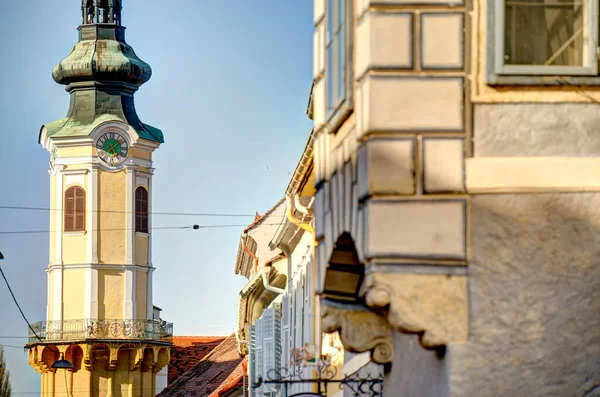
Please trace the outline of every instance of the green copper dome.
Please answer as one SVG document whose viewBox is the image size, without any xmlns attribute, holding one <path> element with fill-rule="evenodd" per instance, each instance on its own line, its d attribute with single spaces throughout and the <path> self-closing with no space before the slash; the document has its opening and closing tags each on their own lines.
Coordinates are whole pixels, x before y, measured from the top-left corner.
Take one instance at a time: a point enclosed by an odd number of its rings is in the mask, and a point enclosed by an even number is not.
<svg viewBox="0 0 600 397">
<path fill-rule="evenodd" d="M 90 24 L 79 26 L 79 41 L 74 47 L 69 55 L 55 66 L 52 73 L 54 79 L 57 83 L 67 85 L 73 82 L 100 80 L 101 81 L 115 81 L 133 84 L 140 86 L 150 79 L 152 72 L 149 65 L 137 57 L 133 49 L 125 42 L 124 27 L 107 24 Z"/>
<path fill-rule="evenodd" d="M 137 132 L 140 138 L 161 143 L 165 141 L 161 130 L 141 122 L 135 110 L 134 95 L 138 88 L 151 78 L 152 71 L 149 65 L 137 57 L 133 49 L 125 41 L 125 28 L 120 25 L 120 3 L 116 0 L 98 0 L 94 2 L 83 0 L 82 9 L 82 21 L 86 21 L 79 28 L 79 40 L 68 56 L 57 64 L 52 71 L 53 78 L 57 83 L 65 85 L 71 97 L 68 115 L 63 119 L 44 125 L 47 136 L 52 138 L 89 136 L 94 129 L 106 122 L 119 121 L 129 125 Z"/>
</svg>

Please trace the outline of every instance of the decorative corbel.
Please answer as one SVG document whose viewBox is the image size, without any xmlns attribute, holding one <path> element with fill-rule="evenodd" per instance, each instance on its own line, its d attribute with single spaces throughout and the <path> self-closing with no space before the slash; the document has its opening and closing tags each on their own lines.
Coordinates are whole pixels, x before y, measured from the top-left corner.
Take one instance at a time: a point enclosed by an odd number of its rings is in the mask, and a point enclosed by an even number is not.
<svg viewBox="0 0 600 397">
<path fill-rule="evenodd" d="M 143 361 L 144 348 L 143 346 L 139 348 L 138 348 L 133 351 L 130 352 L 130 356 L 129 369 L 131 371 L 137 371 L 140 367 Z"/>
<path fill-rule="evenodd" d="M 392 329 L 384 317 L 361 305 L 340 303 L 327 300 L 321 301 L 322 324 L 323 332 L 330 333 L 339 330 L 340 338 L 346 350 L 359 353 L 371 351 L 371 360 L 378 364 L 384 364 L 392 361 L 393 355 Z"/>
<path fill-rule="evenodd" d="M 111 372 L 112 371 L 116 370 L 118 361 L 118 354 L 119 346 L 117 345 L 112 345 L 112 343 L 109 347 L 109 359 L 108 368 Z"/>
<path fill-rule="evenodd" d="M 83 352 L 83 360 L 84 366 L 87 371 L 92 371 L 93 367 L 93 363 L 92 346 L 88 344 L 84 344 L 86 345 L 81 345 Z"/>
<path fill-rule="evenodd" d="M 434 348 L 454 342 L 467 341 L 468 334 L 467 278 L 463 275 L 388 273 L 379 273 L 375 272 L 367 275 L 361 289 L 361 294 L 369 307 L 378 312 L 386 313 L 389 324 L 396 329 L 402 332 L 421 334 L 420 342 L 424 348 Z"/>
</svg>

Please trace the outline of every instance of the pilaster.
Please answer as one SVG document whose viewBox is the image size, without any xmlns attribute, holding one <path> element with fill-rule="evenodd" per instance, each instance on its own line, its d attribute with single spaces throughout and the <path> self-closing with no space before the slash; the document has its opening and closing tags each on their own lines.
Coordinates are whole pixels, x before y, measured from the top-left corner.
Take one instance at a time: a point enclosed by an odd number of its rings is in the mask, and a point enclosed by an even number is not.
<svg viewBox="0 0 600 397">
<path fill-rule="evenodd" d="M 99 166 L 96 164 L 90 164 L 87 188 L 87 195 L 86 199 L 87 207 L 86 223 L 87 227 L 88 243 L 87 261 L 90 263 L 98 263 L 98 219 L 99 215 L 98 208 L 98 172 Z"/>
<path fill-rule="evenodd" d="M 129 267 L 129 266 L 125 268 L 124 275 L 125 273 L 124 282 L 124 311 L 123 311 L 125 319 L 136 319 L 136 280 L 137 272 L 135 267 Z"/>
<path fill-rule="evenodd" d="M 55 257 L 51 263 L 58 265 L 63 263 L 62 255 L 63 247 L 63 201 L 64 189 L 64 179 L 63 172 L 67 166 L 55 164 L 54 168 L 55 172 L 55 196 L 54 200 L 55 206 L 53 215 L 55 218 L 55 229 L 53 232 L 55 248 Z"/>
<path fill-rule="evenodd" d="M 133 164 L 128 164 L 125 166 L 126 176 L 126 223 L 127 227 L 126 234 L 126 264 L 130 265 L 135 263 L 135 175 L 137 166 Z"/>
</svg>

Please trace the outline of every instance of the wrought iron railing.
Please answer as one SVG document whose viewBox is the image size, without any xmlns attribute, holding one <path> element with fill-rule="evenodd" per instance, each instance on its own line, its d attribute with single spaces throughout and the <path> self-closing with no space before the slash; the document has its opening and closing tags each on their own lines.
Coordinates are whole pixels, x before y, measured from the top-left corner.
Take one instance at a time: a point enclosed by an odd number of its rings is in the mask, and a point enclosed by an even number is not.
<svg viewBox="0 0 600 397">
<path fill-rule="evenodd" d="M 288 388 L 298 384 L 311 384 L 317 386 L 317 393 L 302 393 L 296 395 L 317 396 L 326 396 L 327 386 L 330 384 L 337 384 L 340 389 L 344 389 L 344 396 L 361 397 L 382 397 L 384 381 L 382 372 L 374 375 L 360 370 L 351 374 L 341 377 L 337 377 L 337 369 L 326 360 L 322 359 L 310 366 L 299 364 L 293 364 L 288 367 L 269 369 L 266 374 L 266 379 L 259 375 L 253 383 L 253 388 L 260 388 L 263 384 L 270 385 L 282 385 L 284 396 L 290 395 Z M 315 370 L 316 374 L 306 373 L 305 368 L 311 368 Z"/>
<path fill-rule="evenodd" d="M 31 325 L 33 332 L 29 329 L 29 339 L 30 343 L 38 341 L 36 334 L 43 340 L 49 341 L 54 340 L 58 341 L 63 340 L 94 339 L 122 339 L 163 340 L 167 341 L 173 336 L 173 324 L 157 320 L 105 319 L 75 319 L 73 320 L 38 322 Z"/>
</svg>

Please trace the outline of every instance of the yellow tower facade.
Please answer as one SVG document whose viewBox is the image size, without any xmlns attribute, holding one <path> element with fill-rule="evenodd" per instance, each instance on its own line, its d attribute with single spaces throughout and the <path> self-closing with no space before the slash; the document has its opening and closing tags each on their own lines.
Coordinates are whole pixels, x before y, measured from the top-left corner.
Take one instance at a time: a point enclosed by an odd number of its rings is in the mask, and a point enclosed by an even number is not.
<svg viewBox="0 0 600 397">
<path fill-rule="evenodd" d="M 68 56 L 53 69 L 53 77 L 58 83 L 66 85 L 71 98 L 68 117 L 42 126 L 39 142 L 50 154 L 50 252 L 48 268 L 48 295 L 47 320 L 32 325 L 28 347 L 29 363 L 42 374 L 41 387 L 43 397 L 65 396 L 124 397 L 156 395 L 156 374 L 169 363 L 172 325 L 160 320 L 152 301 L 152 279 L 154 268 L 152 262 L 151 203 L 152 199 L 153 153 L 164 141 L 162 131 L 141 122 L 135 111 L 134 92 L 152 76 L 150 66 L 140 60 L 126 42 L 121 21 L 121 3 L 117 0 L 83 0 L 79 41 Z M 73 364 L 73 368 L 53 368 L 53 364 L 63 358 Z"/>
</svg>

